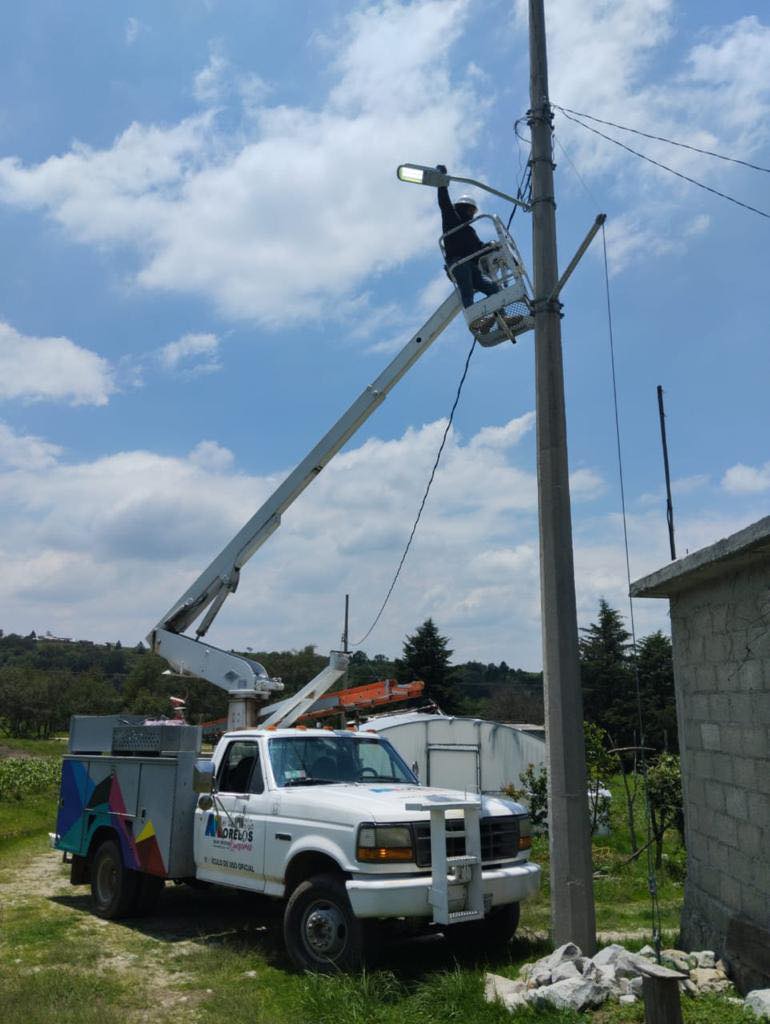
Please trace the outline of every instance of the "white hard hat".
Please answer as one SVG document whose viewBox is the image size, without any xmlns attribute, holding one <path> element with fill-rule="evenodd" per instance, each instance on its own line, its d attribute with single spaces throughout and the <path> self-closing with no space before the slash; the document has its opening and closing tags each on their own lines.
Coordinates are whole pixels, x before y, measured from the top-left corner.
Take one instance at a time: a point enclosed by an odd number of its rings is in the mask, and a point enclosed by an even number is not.
<svg viewBox="0 0 770 1024">
<path fill-rule="evenodd" d="M 470 206 L 474 209 L 478 211 L 478 204 L 476 200 L 470 195 L 465 194 L 455 201 L 455 206 L 465 205 Z"/>
</svg>

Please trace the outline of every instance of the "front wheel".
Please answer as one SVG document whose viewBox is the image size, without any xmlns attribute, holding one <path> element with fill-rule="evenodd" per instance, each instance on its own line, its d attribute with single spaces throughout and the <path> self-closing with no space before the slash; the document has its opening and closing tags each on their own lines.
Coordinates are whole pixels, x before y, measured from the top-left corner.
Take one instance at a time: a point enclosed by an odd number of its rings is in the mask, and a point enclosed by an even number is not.
<svg viewBox="0 0 770 1024">
<path fill-rule="evenodd" d="M 128 869 L 124 866 L 119 843 L 114 840 L 106 840 L 96 850 L 91 867 L 91 888 L 93 909 L 98 916 L 108 919 L 115 919 L 128 916 L 133 912 L 137 897 L 139 885 L 139 877 L 137 872 Z"/>
<path fill-rule="evenodd" d="M 290 897 L 285 910 L 283 930 L 287 951 L 295 966 L 301 970 L 325 973 L 332 971 L 359 969 L 363 962 L 364 945 L 362 924 L 353 914 L 343 880 L 335 875 L 317 875 L 299 884 Z"/>
</svg>

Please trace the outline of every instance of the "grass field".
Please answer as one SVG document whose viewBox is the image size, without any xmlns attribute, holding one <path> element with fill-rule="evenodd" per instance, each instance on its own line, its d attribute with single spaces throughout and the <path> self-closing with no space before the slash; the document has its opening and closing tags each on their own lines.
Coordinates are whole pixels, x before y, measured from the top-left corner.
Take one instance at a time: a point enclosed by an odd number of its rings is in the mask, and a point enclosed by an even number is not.
<svg viewBox="0 0 770 1024">
<path fill-rule="evenodd" d="M 458 961 L 440 936 L 403 942 L 384 948 L 370 970 L 358 976 L 314 977 L 292 971 L 281 946 L 279 910 L 267 900 L 222 890 L 194 891 L 184 886 L 167 886 L 157 915 L 146 919 L 107 923 L 90 914 L 87 889 L 70 886 L 59 855 L 47 849 L 46 834 L 54 825 L 56 794 L 51 789 L 6 806 L 0 799 L 0 895 L 3 916 L 0 943 L 0 1019 L 5 1024 L 108 1024 L 115 1022 L 170 1022 L 182 1019 L 208 1024 L 330 1024 L 436 1024 L 446 1022 L 501 1024 L 505 1021 L 615 1024 L 644 1021 L 643 1008 L 609 1005 L 591 1015 L 532 1011 L 512 1017 L 504 1008 L 483 1001 L 483 976 L 486 969 L 514 977 L 520 964 L 547 952 L 548 891 L 523 908 L 520 937 L 489 960 L 478 959 L 471 950 Z M 597 916 L 600 930 L 636 934 L 635 945 L 642 945 L 650 922 L 644 863 L 624 866 L 625 840 L 617 799 L 617 831 L 595 844 Z M 722 999 L 683 1000 L 686 1024 L 755 1024 L 754 1016 Z M 665 923 L 674 942 L 682 890 L 678 841 L 672 836 L 666 853 L 675 870 L 663 873 L 660 884 Z M 547 843 L 537 838 L 535 856 L 547 871 Z"/>
</svg>

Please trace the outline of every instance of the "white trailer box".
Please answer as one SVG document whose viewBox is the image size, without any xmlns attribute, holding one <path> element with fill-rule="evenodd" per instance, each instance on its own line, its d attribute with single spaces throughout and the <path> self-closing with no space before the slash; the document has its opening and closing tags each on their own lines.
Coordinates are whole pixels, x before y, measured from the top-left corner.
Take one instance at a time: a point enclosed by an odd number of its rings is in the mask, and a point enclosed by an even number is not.
<svg viewBox="0 0 770 1024">
<path fill-rule="evenodd" d="M 402 714 L 381 716 L 370 720 L 362 726 L 362 730 L 373 730 L 386 736 L 410 765 L 416 765 L 420 780 L 426 785 L 444 787 L 471 793 L 498 794 L 508 785 L 520 786 L 520 776 L 530 763 L 538 767 L 545 764 L 545 738 L 520 727 L 478 719 L 409 712 Z"/>
</svg>

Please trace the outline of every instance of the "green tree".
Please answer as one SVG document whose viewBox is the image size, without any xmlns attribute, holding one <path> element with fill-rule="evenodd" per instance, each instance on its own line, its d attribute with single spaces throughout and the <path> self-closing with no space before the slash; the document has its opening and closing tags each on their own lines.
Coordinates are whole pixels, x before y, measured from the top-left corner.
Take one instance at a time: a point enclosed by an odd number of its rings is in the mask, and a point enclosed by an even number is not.
<svg viewBox="0 0 770 1024">
<path fill-rule="evenodd" d="M 444 712 L 450 714 L 455 713 L 460 709 L 461 703 L 460 696 L 452 685 L 449 678 L 452 650 L 447 648 L 448 638 L 441 636 L 433 620 L 429 617 L 412 635 L 408 635 L 403 645 L 402 658 L 396 661 L 397 678 L 402 682 L 408 682 L 412 680 L 422 680 L 425 684 L 424 696 L 436 702 Z"/>
<path fill-rule="evenodd" d="M 678 740 L 672 651 L 671 639 L 658 630 L 638 642 L 637 649 L 637 661 L 642 707 L 645 745 L 653 747 L 659 751 L 678 752 Z"/>
<path fill-rule="evenodd" d="M 607 730 L 616 745 L 628 745 L 638 741 L 635 688 L 631 659 L 629 655 L 629 634 L 618 611 L 614 609 L 602 598 L 600 602 L 598 621 L 583 629 L 579 644 L 585 718 Z"/>
<path fill-rule="evenodd" d="M 662 866 L 663 845 L 665 833 L 670 827 L 676 827 L 683 842 L 683 805 L 681 767 L 679 756 L 663 753 L 648 770 L 647 775 L 648 798 L 650 810 L 651 826 L 655 848 L 655 861 L 657 869 Z"/>
</svg>

